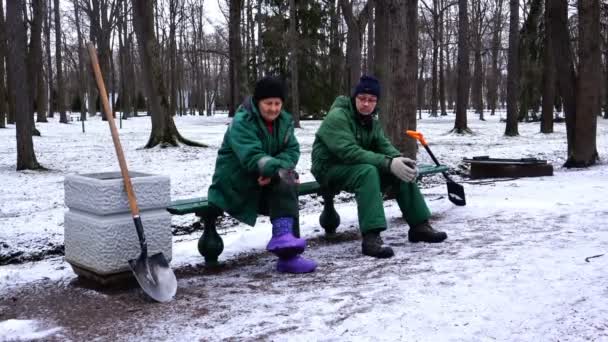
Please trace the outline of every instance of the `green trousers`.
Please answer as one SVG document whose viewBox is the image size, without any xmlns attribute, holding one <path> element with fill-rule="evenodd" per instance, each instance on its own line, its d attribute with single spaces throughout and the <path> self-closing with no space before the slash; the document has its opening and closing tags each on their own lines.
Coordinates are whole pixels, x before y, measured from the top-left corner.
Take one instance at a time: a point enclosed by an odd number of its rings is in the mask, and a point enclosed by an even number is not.
<svg viewBox="0 0 608 342">
<path fill-rule="evenodd" d="M 355 164 L 353 165 L 337 165 L 330 167 L 322 177 L 321 184 L 334 192 L 345 191 L 355 194 L 357 205 L 359 226 L 362 233 L 374 230 L 385 230 L 387 226 L 383 204 L 383 191 L 391 189 L 395 196 L 404 218 L 410 227 L 428 220 L 431 214 L 416 183 L 403 182 L 390 173 L 385 172 L 369 164 Z"/>
<path fill-rule="evenodd" d="M 271 220 L 277 218 L 286 217 L 290 217 L 294 218 L 294 235 L 299 237 L 299 211 L 298 188 L 297 182 L 294 180 L 294 176 L 297 180 L 297 174 L 293 172 L 285 177 L 280 177 L 278 174 L 272 177 L 271 183 L 261 188 L 260 194 L 257 205 L 257 214 L 262 215 L 269 216 Z M 216 217 L 222 215 L 225 210 L 211 203 L 210 208 L 210 212 L 205 215 Z"/>
<path fill-rule="evenodd" d="M 258 206 L 258 214 L 269 216 L 271 220 L 277 218 L 286 217 L 290 217 L 294 218 L 294 223 L 293 232 L 296 237 L 300 237 L 299 226 L 299 205 L 297 185 L 293 179 L 284 179 L 290 177 L 281 177 L 277 176 L 273 177 L 270 184 L 262 188 L 260 199 Z"/>
</svg>

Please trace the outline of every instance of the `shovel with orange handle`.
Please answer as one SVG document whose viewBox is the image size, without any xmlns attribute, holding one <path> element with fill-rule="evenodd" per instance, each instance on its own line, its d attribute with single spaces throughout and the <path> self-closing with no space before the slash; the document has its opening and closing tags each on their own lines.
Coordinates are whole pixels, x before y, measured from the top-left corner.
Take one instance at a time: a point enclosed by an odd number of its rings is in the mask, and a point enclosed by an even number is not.
<svg viewBox="0 0 608 342">
<path fill-rule="evenodd" d="M 451 179 L 446 172 L 442 173 L 446 180 L 448 193 L 448 199 L 453 203 L 458 206 L 462 206 L 466 205 L 465 194 L 464 189 L 462 185 L 458 184 Z M 409 136 L 419 141 L 429 154 L 431 158 L 437 166 L 441 165 L 430 149 L 422 133 L 417 131 L 407 130 L 406 133 Z"/>
</svg>

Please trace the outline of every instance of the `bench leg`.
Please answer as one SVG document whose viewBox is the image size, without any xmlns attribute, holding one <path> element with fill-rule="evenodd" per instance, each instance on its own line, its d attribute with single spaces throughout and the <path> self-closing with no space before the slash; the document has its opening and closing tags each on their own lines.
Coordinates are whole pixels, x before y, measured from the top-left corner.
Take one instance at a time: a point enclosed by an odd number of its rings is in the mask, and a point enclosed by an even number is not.
<svg viewBox="0 0 608 342">
<path fill-rule="evenodd" d="M 224 247 L 223 240 L 216 230 L 216 225 L 217 215 L 206 215 L 201 217 L 201 222 L 203 223 L 204 231 L 198 242 L 198 249 L 200 254 L 204 257 L 206 266 L 213 267 L 219 265 L 218 260 L 219 255 L 223 252 Z"/>
<path fill-rule="evenodd" d="M 326 236 L 331 236 L 335 234 L 337 228 L 340 224 L 340 218 L 339 214 L 335 211 L 333 199 L 334 199 L 334 194 L 322 194 L 324 202 L 324 207 L 322 212 L 319 218 L 320 225 L 324 228 Z"/>
</svg>

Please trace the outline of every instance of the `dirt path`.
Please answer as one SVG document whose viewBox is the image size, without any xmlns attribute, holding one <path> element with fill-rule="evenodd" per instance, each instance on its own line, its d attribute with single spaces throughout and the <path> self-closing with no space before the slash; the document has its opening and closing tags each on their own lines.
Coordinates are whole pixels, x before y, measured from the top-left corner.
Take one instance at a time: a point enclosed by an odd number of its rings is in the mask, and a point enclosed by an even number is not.
<svg viewBox="0 0 608 342">
<path fill-rule="evenodd" d="M 178 293 L 173 301 L 163 305 L 150 302 L 134 287 L 100 292 L 78 281 L 60 282 L 38 282 L 12 290 L 8 297 L 0 298 L 0 321 L 8 319 L 36 319 L 51 327 L 61 327 L 63 331 L 45 340 L 58 341 L 81 341 L 106 340 L 117 341 L 318 340 L 331 341 L 361 339 L 378 341 L 417 340 L 456 341 L 485 340 L 541 340 L 545 341 L 608 340 L 608 277 L 605 272 L 608 257 L 599 257 L 586 262 L 584 258 L 605 250 L 608 245 L 608 227 L 597 222 L 608 222 L 608 213 L 595 207 L 586 209 L 578 196 L 569 202 L 541 203 L 520 197 L 496 206 L 497 201 L 515 193 L 520 185 L 506 186 L 505 192 L 470 206 L 467 212 L 450 206 L 436 212 L 434 219 L 437 227 L 449 231 L 448 241 L 440 244 L 410 244 L 406 238 L 406 224 L 398 216 L 396 204 L 386 205 L 390 228 L 384 235 L 385 241 L 395 248 L 396 257 L 386 260 L 378 260 L 361 255 L 359 237 L 351 222 L 344 222 L 337 241 L 311 240 L 305 255 L 319 261 L 318 271 L 308 275 L 283 275 L 274 271 L 274 257 L 266 253 L 243 255 L 232 258 L 222 269 L 210 271 L 198 264 L 177 269 Z M 538 207 L 530 212 L 530 205 Z"/>
</svg>

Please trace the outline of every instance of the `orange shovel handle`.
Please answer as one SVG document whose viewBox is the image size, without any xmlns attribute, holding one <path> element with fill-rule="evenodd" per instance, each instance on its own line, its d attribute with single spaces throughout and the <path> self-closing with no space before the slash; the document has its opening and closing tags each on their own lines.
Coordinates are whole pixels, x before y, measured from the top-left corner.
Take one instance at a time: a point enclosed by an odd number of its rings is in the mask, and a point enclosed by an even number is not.
<svg viewBox="0 0 608 342">
<path fill-rule="evenodd" d="M 411 137 L 419 141 L 423 146 L 427 146 L 427 143 L 422 133 L 417 131 L 410 130 L 406 130 L 406 134 Z"/>
</svg>

